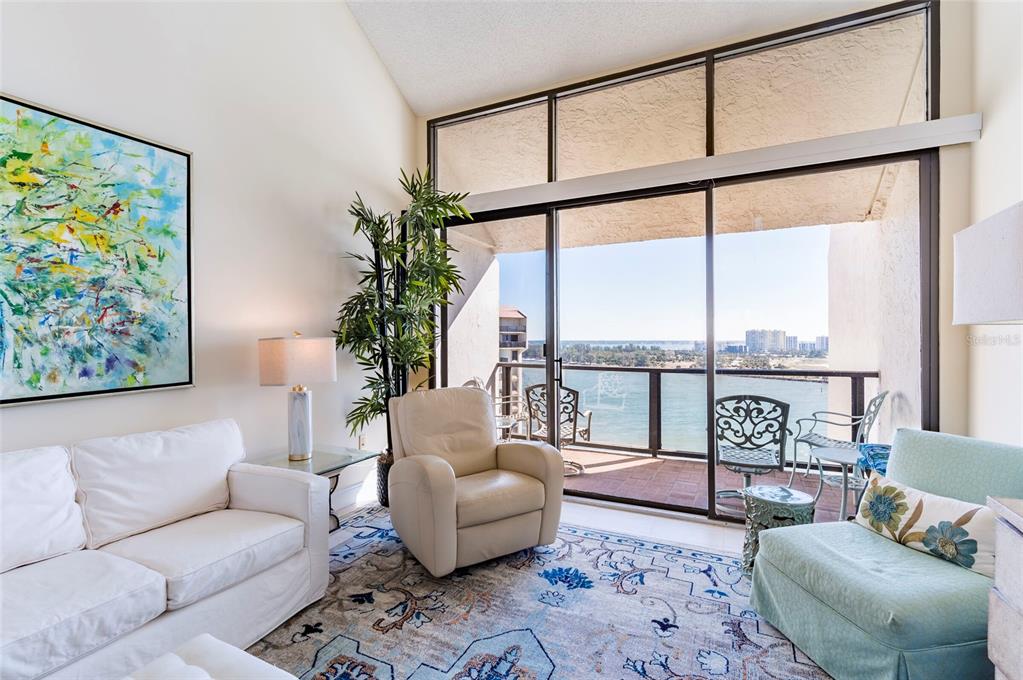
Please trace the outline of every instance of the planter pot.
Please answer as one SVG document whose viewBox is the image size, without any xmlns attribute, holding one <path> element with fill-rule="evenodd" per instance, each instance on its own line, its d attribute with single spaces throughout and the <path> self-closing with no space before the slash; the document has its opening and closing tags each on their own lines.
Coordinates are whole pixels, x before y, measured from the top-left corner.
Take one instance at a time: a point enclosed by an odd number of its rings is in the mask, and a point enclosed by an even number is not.
<svg viewBox="0 0 1023 680">
<path fill-rule="evenodd" d="M 393 456 L 387 453 L 378 456 L 377 461 L 377 494 L 380 505 L 384 507 L 389 507 L 388 480 L 389 472 L 393 464 Z"/>
</svg>

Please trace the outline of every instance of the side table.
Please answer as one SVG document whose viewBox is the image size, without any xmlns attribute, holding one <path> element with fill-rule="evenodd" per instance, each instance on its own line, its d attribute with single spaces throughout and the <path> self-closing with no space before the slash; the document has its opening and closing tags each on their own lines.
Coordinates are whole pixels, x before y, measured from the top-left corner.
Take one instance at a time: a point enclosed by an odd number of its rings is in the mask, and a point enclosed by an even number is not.
<svg viewBox="0 0 1023 680">
<path fill-rule="evenodd" d="M 253 462 L 263 465 L 288 469 L 299 470 L 328 478 L 330 482 L 330 494 L 328 502 L 328 510 L 330 517 L 330 532 L 336 531 L 340 524 L 339 518 L 334 510 L 332 496 L 338 485 L 339 478 L 343 470 L 350 466 L 376 457 L 380 453 L 371 451 L 342 447 L 334 447 L 322 446 L 314 450 L 310 459 L 302 461 L 290 461 L 286 453 L 278 455 L 267 460 Z"/>
<path fill-rule="evenodd" d="M 841 481 L 842 493 L 839 514 L 839 521 L 845 521 L 848 517 L 848 494 L 851 489 L 859 491 L 866 487 L 866 480 L 860 476 L 850 476 L 856 469 L 860 454 L 857 448 L 819 447 L 813 449 L 810 455 L 817 460 L 820 479 L 817 494 L 818 499 L 822 491 L 824 484 L 837 485 L 833 477 L 825 475 L 821 461 L 838 464 L 842 469 Z"/>
<path fill-rule="evenodd" d="M 748 487 L 741 490 L 744 501 L 746 518 L 746 531 L 742 561 L 742 568 L 745 575 L 751 575 L 755 558 L 759 548 L 759 533 L 763 530 L 778 527 L 813 523 L 815 499 L 807 493 L 782 486 L 761 485 Z"/>
<path fill-rule="evenodd" d="M 1023 680 L 1023 647 L 1020 643 L 1020 631 L 1023 626 L 1023 499 L 989 498 L 986 503 L 997 515 L 995 546 L 997 556 L 993 584 L 989 594 L 988 627 L 988 655 L 996 668 L 995 676 L 1000 680 Z"/>
</svg>

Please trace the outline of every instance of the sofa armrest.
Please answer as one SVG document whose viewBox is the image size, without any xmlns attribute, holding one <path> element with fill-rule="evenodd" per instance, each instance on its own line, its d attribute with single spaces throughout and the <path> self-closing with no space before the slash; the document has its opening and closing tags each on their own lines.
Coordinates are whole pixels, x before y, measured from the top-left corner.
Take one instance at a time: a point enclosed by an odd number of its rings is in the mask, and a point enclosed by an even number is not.
<svg viewBox="0 0 1023 680">
<path fill-rule="evenodd" d="M 326 478 L 300 471 L 246 463 L 236 463 L 228 470 L 228 481 L 230 498 L 228 508 L 272 513 L 294 518 L 305 524 L 304 543 L 310 554 L 311 564 L 311 592 L 314 598 L 320 597 L 325 590 L 328 576 L 328 561 L 329 483 Z"/>
<path fill-rule="evenodd" d="M 497 462 L 500 469 L 519 473 L 535 478 L 545 485 L 545 498 L 539 544 L 551 544 L 555 539 L 559 523 L 564 483 L 564 461 L 557 449 L 547 443 L 531 441 L 499 443 L 497 449 Z"/>
<path fill-rule="evenodd" d="M 457 551 L 456 483 L 453 468 L 442 457 L 430 455 L 406 456 L 396 461 L 387 476 L 392 523 L 400 538 L 432 575 L 441 577 L 455 569 Z"/>
</svg>

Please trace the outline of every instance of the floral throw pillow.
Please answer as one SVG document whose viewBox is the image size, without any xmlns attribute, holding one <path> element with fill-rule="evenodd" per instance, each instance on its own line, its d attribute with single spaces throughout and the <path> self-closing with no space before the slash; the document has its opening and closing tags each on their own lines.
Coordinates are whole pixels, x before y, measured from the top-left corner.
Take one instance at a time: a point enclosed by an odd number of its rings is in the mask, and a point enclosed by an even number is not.
<svg viewBox="0 0 1023 680">
<path fill-rule="evenodd" d="M 896 542 L 991 577 L 994 573 L 995 513 L 987 507 L 920 491 L 872 473 L 855 518 L 856 522 Z"/>
</svg>

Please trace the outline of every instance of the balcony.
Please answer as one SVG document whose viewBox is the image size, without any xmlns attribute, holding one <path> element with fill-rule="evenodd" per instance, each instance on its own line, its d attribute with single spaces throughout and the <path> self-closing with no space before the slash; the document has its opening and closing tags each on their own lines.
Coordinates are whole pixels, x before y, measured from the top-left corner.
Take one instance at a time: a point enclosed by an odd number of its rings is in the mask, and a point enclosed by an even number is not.
<svg viewBox="0 0 1023 680">
<path fill-rule="evenodd" d="M 707 382 L 703 368 L 624 367 L 564 364 L 564 383 L 580 392 L 580 409 L 592 411 L 592 440 L 565 447 L 563 456 L 586 466 L 586 474 L 566 478 L 566 493 L 608 500 L 626 501 L 655 507 L 697 509 L 707 508 Z M 879 390 L 878 371 L 786 370 L 723 368 L 716 370 L 716 396 L 741 393 L 761 394 L 790 402 L 789 427 L 794 430 L 796 419 L 809 416 L 814 410 L 842 410 L 860 414 L 868 398 Z M 487 384 L 495 397 L 504 397 L 504 404 L 525 398 L 522 389 L 544 381 L 544 364 L 537 362 L 498 362 Z M 826 485 L 818 504 L 817 521 L 837 520 L 841 490 Z M 819 483 L 816 469 L 804 477 L 802 465 L 795 477 L 794 487 L 815 495 Z M 715 466 L 716 489 L 741 487 L 740 476 Z M 756 477 L 755 483 L 788 485 L 790 469 Z M 512 437 L 526 437 L 524 422 L 512 430 Z M 849 431 L 835 428 L 830 434 L 838 438 L 849 438 Z M 791 467 L 793 444 L 789 443 L 786 458 Z M 806 461 L 806 447 L 800 447 L 801 464 Z"/>
<path fill-rule="evenodd" d="M 529 347 L 525 330 L 518 332 L 509 332 L 501 328 L 499 340 L 499 348 L 504 349 L 518 349 L 525 350 Z"/>
</svg>

